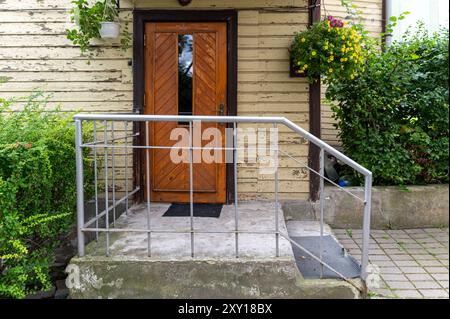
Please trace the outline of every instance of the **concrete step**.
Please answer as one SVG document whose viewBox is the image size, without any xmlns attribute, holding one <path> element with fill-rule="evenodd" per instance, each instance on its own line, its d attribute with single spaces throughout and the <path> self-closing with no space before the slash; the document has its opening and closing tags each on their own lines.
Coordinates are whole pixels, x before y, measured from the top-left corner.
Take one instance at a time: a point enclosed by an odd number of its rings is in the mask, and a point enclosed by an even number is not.
<svg viewBox="0 0 450 319">
<path fill-rule="evenodd" d="M 194 249 L 195 257 L 191 258 L 191 237 L 189 233 L 176 233 L 177 231 L 190 229 L 190 217 L 162 217 L 169 205 L 161 204 L 152 205 L 150 215 L 152 229 L 164 229 L 169 233 L 153 233 L 151 237 L 151 257 L 148 256 L 148 237 L 146 232 L 131 232 L 111 233 L 109 237 L 109 256 L 105 256 L 106 246 L 106 234 L 100 234 L 98 242 L 90 242 L 86 248 L 86 256 L 73 258 L 68 268 L 70 272 L 68 283 L 71 298 L 353 298 L 358 297 L 358 291 L 346 282 L 339 280 L 305 280 L 298 270 L 293 250 L 289 241 L 280 236 L 279 243 L 279 257 L 275 256 L 275 207 L 273 203 L 265 202 L 239 203 L 239 230 L 255 233 L 239 233 L 238 258 L 236 258 L 236 237 L 234 233 L 220 233 L 226 230 L 233 230 L 235 226 L 234 206 L 224 206 L 219 218 L 194 217 L 194 229 L 210 232 L 202 234 L 194 234 Z M 139 205 L 117 219 L 114 228 L 147 229 L 147 213 L 145 206 Z M 288 233 L 281 208 L 278 218 L 279 229 L 283 233 Z"/>
</svg>

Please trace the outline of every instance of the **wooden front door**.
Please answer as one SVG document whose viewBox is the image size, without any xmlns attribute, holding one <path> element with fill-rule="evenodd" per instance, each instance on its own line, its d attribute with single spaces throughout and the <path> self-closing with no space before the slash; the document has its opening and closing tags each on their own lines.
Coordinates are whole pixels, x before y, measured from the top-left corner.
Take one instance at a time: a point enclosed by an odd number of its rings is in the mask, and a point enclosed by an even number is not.
<svg viewBox="0 0 450 319">
<path fill-rule="evenodd" d="M 226 99 L 227 95 L 227 46 L 226 23 L 219 22 L 211 23 L 145 23 L 145 114 L 170 115 L 226 115 L 227 111 Z M 190 188 L 189 152 L 179 150 L 185 160 L 180 162 L 173 159 L 170 149 L 151 149 L 150 154 L 150 197 L 152 201 L 169 202 L 189 202 Z M 194 150 L 193 179 L 194 203 L 224 203 L 226 199 L 226 174 L 225 151 L 211 150 L 205 161 L 204 150 Z M 179 145 L 185 131 L 185 138 L 189 136 L 189 124 L 181 122 L 157 122 L 149 125 L 149 139 L 152 146 L 169 146 Z M 225 147 L 225 124 L 201 123 L 201 127 L 195 124 L 193 147 L 210 145 L 213 139 L 216 147 Z M 211 137 L 211 132 L 221 132 Z M 145 175 L 147 174 L 145 164 L 143 162 Z M 211 154 L 215 160 L 211 162 Z M 184 142 L 184 146 L 190 145 Z"/>
</svg>

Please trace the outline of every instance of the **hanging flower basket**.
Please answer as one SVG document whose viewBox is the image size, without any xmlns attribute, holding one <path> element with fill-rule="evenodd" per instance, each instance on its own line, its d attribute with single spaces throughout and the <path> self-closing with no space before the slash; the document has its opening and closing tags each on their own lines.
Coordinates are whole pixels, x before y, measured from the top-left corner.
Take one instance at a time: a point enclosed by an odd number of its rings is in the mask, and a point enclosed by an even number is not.
<svg viewBox="0 0 450 319">
<path fill-rule="evenodd" d="M 298 72 L 299 68 L 298 67 L 293 64 L 295 64 L 293 59 L 291 58 L 290 57 L 289 72 L 290 77 L 297 77 L 302 78 L 307 77 L 307 72 Z"/>
<path fill-rule="evenodd" d="M 333 79 L 340 78 L 354 79 L 363 69 L 364 58 L 361 41 L 362 37 L 356 26 L 346 26 L 346 23 L 339 19 L 330 16 L 325 19 L 316 23 L 304 31 L 296 34 L 290 48 L 290 69 L 291 76 L 300 76 L 307 77 L 311 84 L 321 77 L 323 78 L 325 83 Z"/>
</svg>

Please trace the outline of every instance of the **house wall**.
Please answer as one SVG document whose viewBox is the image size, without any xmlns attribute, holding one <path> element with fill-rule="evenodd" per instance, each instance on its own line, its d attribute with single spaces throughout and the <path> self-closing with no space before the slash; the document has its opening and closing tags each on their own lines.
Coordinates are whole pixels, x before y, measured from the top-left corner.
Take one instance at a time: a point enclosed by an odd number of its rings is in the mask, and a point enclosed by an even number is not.
<svg viewBox="0 0 450 319">
<path fill-rule="evenodd" d="M 372 36 L 378 36 L 382 31 L 382 6 L 383 0 L 354 0 L 353 2 L 362 12 L 363 21 L 362 21 L 366 28 Z M 322 102 L 321 109 L 322 114 L 321 127 L 321 138 L 334 147 L 340 148 L 340 142 L 337 136 L 338 131 L 333 125 L 337 122 L 332 116 L 333 113 L 330 107 L 327 103 Z M 329 15 L 345 19 L 347 15 L 346 9 L 341 4 L 341 0 L 321 0 L 324 5 L 322 8 L 322 16 Z M 322 86 L 322 97 L 324 100 L 325 96 L 326 86 Z"/>
<path fill-rule="evenodd" d="M 132 90 L 132 68 L 129 63 L 132 57 L 132 49 L 122 52 L 115 42 L 98 40 L 91 61 L 66 39 L 65 30 L 74 26 L 69 19 L 70 0 L 1 0 L 0 5 L 0 76 L 7 76 L 10 81 L 0 86 L 0 95 L 5 98 L 25 96 L 37 87 L 51 94 L 49 106 L 53 107 L 60 104 L 63 110 L 80 110 L 84 112 L 131 112 L 133 99 Z M 176 0 L 138 0 L 133 3 L 137 8 L 200 9 L 238 8 L 238 115 L 284 116 L 308 130 L 308 85 L 305 79 L 289 77 L 288 48 L 289 42 L 296 31 L 304 30 L 308 24 L 307 0 L 255 0 L 251 1 L 229 0 L 194 0 L 188 7 L 181 7 Z M 309 173 L 292 159 L 281 156 L 279 178 L 280 197 L 286 199 L 303 199 L 309 196 Z M 239 166 L 238 190 L 242 198 L 272 198 L 274 188 L 273 175 L 261 174 L 257 163 Z M 307 162 L 308 144 L 295 134 L 280 127 L 280 148 L 294 155 L 303 162 Z M 119 188 L 123 189 L 125 162 L 121 152 L 117 153 L 116 165 L 120 173 L 115 177 Z M 133 2 L 128 0 L 120 0 L 123 21 L 131 21 Z M 130 175 L 132 161 L 129 157 Z"/>
</svg>

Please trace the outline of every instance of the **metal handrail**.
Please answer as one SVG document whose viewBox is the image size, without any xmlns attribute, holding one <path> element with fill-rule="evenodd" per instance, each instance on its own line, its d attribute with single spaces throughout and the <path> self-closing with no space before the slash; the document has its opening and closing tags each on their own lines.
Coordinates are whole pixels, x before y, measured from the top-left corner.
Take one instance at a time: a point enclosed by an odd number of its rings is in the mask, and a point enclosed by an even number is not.
<svg viewBox="0 0 450 319">
<path fill-rule="evenodd" d="M 74 118 L 76 126 L 77 197 L 78 227 L 79 251 L 80 255 L 84 254 L 84 231 L 88 231 L 84 222 L 84 208 L 82 147 L 89 147 L 93 145 L 83 144 L 82 137 L 82 121 L 105 121 L 121 121 L 144 122 L 188 122 L 190 131 L 190 161 L 192 166 L 192 152 L 194 148 L 192 144 L 192 126 L 193 122 L 233 123 L 234 143 L 236 143 L 236 123 L 247 123 L 278 124 L 286 126 L 302 137 L 320 148 L 320 171 L 311 170 L 320 176 L 320 203 L 321 247 L 322 247 L 324 212 L 324 179 L 328 179 L 324 175 L 324 153 L 326 152 L 351 167 L 364 176 L 364 192 L 363 235 L 361 269 L 361 277 L 364 281 L 367 275 L 370 223 L 372 179 L 372 173 L 367 169 L 328 144 L 284 117 L 260 117 L 238 116 L 191 116 L 169 115 L 147 115 L 125 114 L 76 114 Z M 191 186 L 190 194 L 191 218 L 191 244 L 193 257 L 193 229 L 192 225 L 193 219 L 193 191 Z M 278 208 L 278 179 L 277 170 L 275 170 L 275 186 L 276 216 Z M 278 239 L 281 234 L 278 229 L 278 217 L 276 217 L 276 245 L 278 254 Z M 237 218 L 236 221 L 236 253 L 238 249 L 238 241 Z M 148 248 L 150 253 L 150 224 L 148 224 Z M 148 138 L 148 132 L 147 130 L 145 151 L 149 153 Z M 107 240 L 107 246 L 109 243 L 109 227 L 107 222 L 106 228 Z M 322 262 L 322 253 L 319 259 L 321 265 L 331 269 L 327 264 Z M 105 134 L 104 146 L 106 152 L 108 147 L 107 139 Z M 106 212 L 110 210 L 108 206 L 108 198 L 106 198 Z M 235 194 L 235 208 L 237 205 L 237 194 Z M 192 183 L 192 169 L 190 169 L 190 178 Z M 147 213 L 150 214 L 148 201 L 147 206 Z M 130 194 L 125 195 L 127 202 Z M 237 207 L 234 212 L 237 217 Z M 108 213 L 105 213 L 106 217 L 108 220 Z M 235 158 L 236 156 L 236 144 L 235 146 Z M 96 215 L 97 221 L 100 216 Z M 235 184 L 237 178 L 235 175 Z M 118 201 L 122 202 L 124 198 Z M 96 229 L 100 230 L 97 225 Z"/>
</svg>

